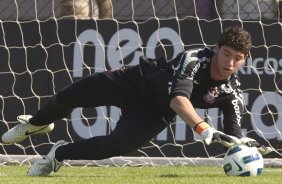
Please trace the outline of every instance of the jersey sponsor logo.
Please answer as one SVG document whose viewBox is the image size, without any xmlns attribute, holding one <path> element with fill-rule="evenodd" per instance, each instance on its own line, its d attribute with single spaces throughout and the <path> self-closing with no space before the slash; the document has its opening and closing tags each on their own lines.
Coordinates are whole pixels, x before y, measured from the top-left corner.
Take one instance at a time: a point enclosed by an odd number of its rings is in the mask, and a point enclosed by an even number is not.
<svg viewBox="0 0 282 184">
<path fill-rule="evenodd" d="M 238 125 L 242 126 L 240 124 L 240 122 L 242 117 L 241 116 L 240 108 L 238 104 L 238 100 L 239 101 L 236 97 L 236 99 L 232 100 L 232 104 L 235 112 Z"/>
</svg>

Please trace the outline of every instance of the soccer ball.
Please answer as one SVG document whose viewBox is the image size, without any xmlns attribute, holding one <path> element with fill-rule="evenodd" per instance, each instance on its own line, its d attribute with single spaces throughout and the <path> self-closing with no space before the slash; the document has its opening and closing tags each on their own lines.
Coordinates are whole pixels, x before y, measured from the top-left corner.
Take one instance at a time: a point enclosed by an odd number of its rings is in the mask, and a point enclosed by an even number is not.
<svg viewBox="0 0 282 184">
<path fill-rule="evenodd" d="M 223 164 L 224 172 L 229 176 L 256 176 L 261 174 L 263 169 L 263 158 L 261 154 L 259 152 L 256 147 L 250 147 L 246 145 L 236 145 L 236 146 L 229 148 L 227 152 L 226 152 L 223 160 Z"/>
</svg>

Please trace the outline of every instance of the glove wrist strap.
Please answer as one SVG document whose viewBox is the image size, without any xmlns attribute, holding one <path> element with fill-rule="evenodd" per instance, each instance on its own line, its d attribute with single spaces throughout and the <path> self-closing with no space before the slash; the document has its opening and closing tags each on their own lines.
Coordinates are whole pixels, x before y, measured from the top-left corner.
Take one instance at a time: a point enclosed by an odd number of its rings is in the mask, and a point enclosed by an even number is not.
<svg viewBox="0 0 282 184">
<path fill-rule="evenodd" d="M 205 121 L 200 121 L 202 122 L 197 123 L 194 128 L 194 131 L 198 133 L 199 135 L 206 129 L 210 127 Z"/>
</svg>

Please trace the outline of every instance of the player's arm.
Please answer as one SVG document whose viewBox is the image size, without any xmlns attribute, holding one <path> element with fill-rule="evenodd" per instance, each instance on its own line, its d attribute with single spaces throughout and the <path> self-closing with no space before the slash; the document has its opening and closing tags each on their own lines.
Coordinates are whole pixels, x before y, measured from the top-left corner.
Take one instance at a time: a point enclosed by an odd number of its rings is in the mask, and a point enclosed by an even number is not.
<svg viewBox="0 0 282 184">
<path fill-rule="evenodd" d="M 187 125 L 194 129 L 203 139 L 206 144 L 208 145 L 214 142 L 218 142 L 227 147 L 230 147 L 234 145 L 239 143 L 238 140 L 223 133 L 219 131 L 218 131 L 211 127 L 205 122 L 202 119 L 197 113 L 194 108 L 190 101 L 187 97 L 183 96 L 174 96 L 170 102 L 170 107 L 185 121 Z"/>
<path fill-rule="evenodd" d="M 230 94 L 229 98 L 228 98 L 222 103 L 223 105 L 219 108 L 222 110 L 224 118 L 223 122 L 224 128 L 224 133 L 235 137 L 240 138 L 240 144 L 245 144 L 251 147 L 257 147 L 257 148 L 262 155 L 264 155 L 268 154 L 273 151 L 275 151 L 273 148 L 265 146 L 260 144 L 254 139 L 247 137 L 243 137 L 241 129 L 241 124 L 243 109 L 243 99 L 241 98 L 242 94 L 238 91 L 238 93 L 236 93 Z"/>
<path fill-rule="evenodd" d="M 199 115 L 198 115 L 190 101 L 187 97 L 183 96 L 177 96 L 173 98 L 170 103 L 170 107 L 180 116 L 182 120 L 186 122 L 187 125 L 193 128 L 194 127 L 199 123 L 204 121 L 203 120 Z"/>
<path fill-rule="evenodd" d="M 228 147 L 232 146 L 236 140 L 234 140 L 230 137 L 221 132 L 218 131 L 211 127 L 198 115 L 189 99 L 193 89 L 193 79 L 197 72 L 200 67 L 200 64 L 197 58 L 197 50 L 190 50 L 192 51 L 187 51 L 179 54 L 176 58 L 171 61 L 175 69 L 173 78 L 171 82 L 172 84 L 170 92 L 171 99 L 170 102 L 170 108 L 176 112 L 185 122 L 189 126 L 195 130 L 203 139 L 205 143 L 209 145 L 213 142 L 219 142 Z"/>
<path fill-rule="evenodd" d="M 240 138 L 242 137 L 241 125 L 243 109 L 243 104 L 242 93 L 238 92 L 231 94 L 223 101 L 221 102 L 220 109 L 222 111 L 224 119 L 223 117 L 223 119 L 224 133 Z"/>
</svg>

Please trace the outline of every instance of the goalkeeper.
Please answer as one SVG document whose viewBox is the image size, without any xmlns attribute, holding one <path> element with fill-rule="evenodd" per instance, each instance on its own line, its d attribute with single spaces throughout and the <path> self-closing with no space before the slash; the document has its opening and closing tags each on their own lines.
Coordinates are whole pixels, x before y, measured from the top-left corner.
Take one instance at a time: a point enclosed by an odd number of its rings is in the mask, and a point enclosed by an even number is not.
<svg viewBox="0 0 282 184">
<path fill-rule="evenodd" d="M 57 142 L 46 156 L 33 163 L 27 172 L 29 176 L 45 176 L 59 169 L 65 159 L 74 160 L 98 160 L 116 156 L 122 156 L 139 148 L 148 142 L 174 121 L 177 114 L 202 137 L 203 141 L 208 145 L 214 142 L 220 143 L 227 147 L 241 143 L 242 133 L 240 127 L 243 102 L 239 79 L 235 73 L 240 67 L 248 56 L 251 46 L 251 35 L 245 30 L 238 27 L 230 27 L 223 32 L 214 48 L 208 47 L 180 52 L 177 57 L 168 61 L 162 58 L 152 59 L 141 57 L 139 65 L 125 67 L 88 76 L 70 85 L 49 99 L 46 105 L 33 116 L 27 115 L 18 116 L 19 124 L 5 133 L 2 137 L 2 142 L 9 144 L 21 142 L 30 135 L 49 132 L 54 128 L 54 121 L 65 117 L 71 113 L 74 108 L 81 107 L 116 106 L 120 108 L 122 113 L 116 127 L 110 135 L 93 137 L 88 139 L 70 143 L 63 141 Z M 224 128 L 223 132 L 218 131 L 208 125 L 196 112 L 194 108 L 216 108 L 220 109 L 224 116 Z M 245 142 L 256 142 L 248 138 Z"/>
</svg>

